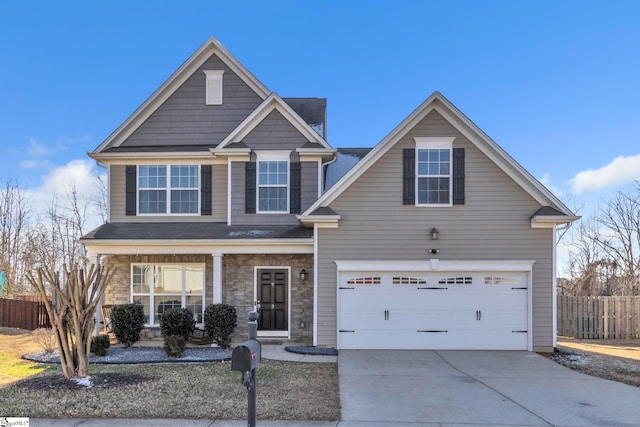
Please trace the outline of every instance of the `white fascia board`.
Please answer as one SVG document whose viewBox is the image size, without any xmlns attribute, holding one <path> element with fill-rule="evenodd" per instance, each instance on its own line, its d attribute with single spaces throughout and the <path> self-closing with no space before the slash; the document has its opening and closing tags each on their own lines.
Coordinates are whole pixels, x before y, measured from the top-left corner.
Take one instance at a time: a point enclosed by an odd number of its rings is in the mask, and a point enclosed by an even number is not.
<svg viewBox="0 0 640 427">
<path fill-rule="evenodd" d="M 315 160 L 316 159 L 328 156 L 333 156 L 337 153 L 337 149 L 317 148 L 298 148 L 294 151 L 296 151 L 300 157 L 306 159 L 311 158 Z"/>
<path fill-rule="evenodd" d="M 310 142 L 315 142 L 320 144 L 323 148 L 331 150 L 332 149 L 326 141 L 316 132 L 275 93 L 271 93 L 263 102 L 232 131 L 217 147 L 217 149 L 223 149 L 228 145 L 232 143 L 241 141 L 246 136 L 274 110 L 278 111 Z"/>
<path fill-rule="evenodd" d="M 302 223 L 307 226 L 312 225 L 316 225 L 320 228 L 338 228 L 338 223 L 341 217 L 340 215 L 309 215 L 305 216 L 301 215 L 297 215 L 296 218 Z"/>
<path fill-rule="evenodd" d="M 238 159 L 242 159 L 242 161 L 246 161 L 250 158 L 251 150 L 248 148 L 241 148 L 223 149 L 213 148 L 209 150 L 214 156 L 219 157 L 224 157 L 230 159 L 236 160 Z"/>
<path fill-rule="evenodd" d="M 223 62 L 247 84 L 252 88 L 261 99 L 267 98 L 269 91 L 263 84 L 214 38 L 211 37 L 195 52 L 157 89 L 96 149 L 93 153 L 98 153 L 107 147 L 120 145 L 146 120 L 213 54 L 217 54 Z"/>
<path fill-rule="evenodd" d="M 105 255 L 156 254 L 209 254 L 216 252 L 227 254 L 251 254 L 255 253 L 268 254 L 313 254 L 313 238 L 303 239 L 264 239 L 245 240 L 241 243 L 236 240 L 156 240 L 145 242 L 138 240 L 113 240 L 97 243 L 92 240 L 79 240 L 86 246 L 90 252 Z"/>
<path fill-rule="evenodd" d="M 549 216 L 535 216 L 531 218 L 531 228 L 554 228 L 560 224 L 570 224 L 575 221 L 581 218 L 580 216 L 557 216 L 551 215 Z"/>
<path fill-rule="evenodd" d="M 413 271 L 417 272 L 440 271 L 467 271 L 471 272 L 494 271 L 500 271 L 527 272 L 532 270 L 535 261 L 529 260 L 488 260 L 484 261 L 472 260 L 467 261 L 463 260 L 440 260 L 436 263 L 431 263 L 429 259 L 423 260 L 336 260 L 337 271 L 373 271 L 377 272 L 392 271 Z M 437 264 L 437 269 L 431 267 Z"/>
<path fill-rule="evenodd" d="M 177 152 L 140 152 L 136 153 L 132 152 L 110 153 L 87 153 L 89 157 L 101 162 L 107 162 L 114 163 L 120 161 L 126 162 L 137 161 L 152 160 L 165 158 L 170 160 L 177 159 L 184 160 L 193 159 L 197 161 L 202 161 L 202 159 L 207 159 L 211 160 L 213 157 L 211 151 L 193 152 L 194 151 L 186 152 L 179 151 Z"/>
</svg>

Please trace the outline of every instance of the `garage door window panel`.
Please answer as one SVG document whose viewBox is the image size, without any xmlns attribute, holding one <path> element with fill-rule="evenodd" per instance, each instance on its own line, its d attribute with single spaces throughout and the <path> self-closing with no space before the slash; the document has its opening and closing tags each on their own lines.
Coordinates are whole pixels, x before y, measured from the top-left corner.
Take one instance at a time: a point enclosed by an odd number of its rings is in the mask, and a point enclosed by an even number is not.
<svg viewBox="0 0 640 427">
<path fill-rule="evenodd" d="M 413 277 L 402 277 L 394 276 L 392 282 L 395 285 L 425 285 L 428 283 L 425 279 Z"/>
<path fill-rule="evenodd" d="M 377 276 L 375 277 L 359 277 L 351 278 L 347 280 L 347 284 L 352 285 L 380 285 L 381 283 L 381 277 Z"/>
</svg>

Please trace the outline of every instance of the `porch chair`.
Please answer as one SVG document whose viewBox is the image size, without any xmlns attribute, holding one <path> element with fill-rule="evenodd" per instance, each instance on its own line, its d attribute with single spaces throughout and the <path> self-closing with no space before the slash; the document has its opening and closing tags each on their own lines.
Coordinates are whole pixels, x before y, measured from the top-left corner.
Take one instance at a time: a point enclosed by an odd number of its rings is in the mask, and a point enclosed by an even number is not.
<svg viewBox="0 0 640 427">
<path fill-rule="evenodd" d="M 111 318 L 110 320 L 111 315 L 112 305 L 101 305 L 101 312 L 103 328 L 102 333 L 108 335 L 111 344 L 117 344 L 117 339 L 111 329 Z"/>
</svg>

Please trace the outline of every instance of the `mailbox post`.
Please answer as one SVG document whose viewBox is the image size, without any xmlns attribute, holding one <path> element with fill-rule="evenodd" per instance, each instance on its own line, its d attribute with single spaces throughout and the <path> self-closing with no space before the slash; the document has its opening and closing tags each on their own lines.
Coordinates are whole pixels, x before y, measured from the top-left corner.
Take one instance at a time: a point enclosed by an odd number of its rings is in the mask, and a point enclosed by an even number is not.
<svg viewBox="0 0 640 427">
<path fill-rule="evenodd" d="M 261 344 L 257 339 L 257 324 L 258 314 L 254 310 L 248 313 L 249 339 L 235 348 L 232 353 L 231 369 L 235 371 L 240 371 L 242 376 L 241 379 L 248 392 L 248 427 L 255 427 L 256 423 L 256 368 L 260 362 L 261 358 Z"/>
</svg>

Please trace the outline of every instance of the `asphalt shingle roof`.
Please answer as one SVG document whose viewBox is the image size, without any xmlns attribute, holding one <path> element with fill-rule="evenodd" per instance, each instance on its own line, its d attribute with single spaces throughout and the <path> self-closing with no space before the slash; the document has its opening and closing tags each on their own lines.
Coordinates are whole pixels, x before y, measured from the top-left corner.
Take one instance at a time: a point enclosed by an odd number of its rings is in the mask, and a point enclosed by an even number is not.
<svg viewBox="0 0 640 427">
<path fill-rule="evenodd" d="M 289 226 L 229 226 L 225 223 L 203 222 L 174 223 L 170 222 L 162 223 L 153 223 L 128 222 L 124 223 L 106 223 L 85 235 L 81 240 L 168 240 L 197 239 L 201 240 L 248 239 L 304 239 L 313 237 L 313 230 L 299 225 Z"/>
</svg>

